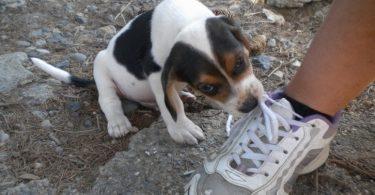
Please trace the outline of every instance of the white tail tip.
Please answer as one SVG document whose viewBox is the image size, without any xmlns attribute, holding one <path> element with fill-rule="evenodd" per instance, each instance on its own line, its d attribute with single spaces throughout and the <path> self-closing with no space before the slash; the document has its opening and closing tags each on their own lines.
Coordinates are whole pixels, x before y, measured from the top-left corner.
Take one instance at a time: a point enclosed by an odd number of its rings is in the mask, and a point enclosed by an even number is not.
<svg viewBox="0 0 375 195">
<path fill-rule="evenodd" d="M 40 59 L 36 58 L 31 58 L 32 63 L 44 71 L 49 74 L 54 78 L 61 81 L 66 83 L 70 83 L 71 81 L 71 74 L 65 71 L 55 67 Z"/>
</svg>

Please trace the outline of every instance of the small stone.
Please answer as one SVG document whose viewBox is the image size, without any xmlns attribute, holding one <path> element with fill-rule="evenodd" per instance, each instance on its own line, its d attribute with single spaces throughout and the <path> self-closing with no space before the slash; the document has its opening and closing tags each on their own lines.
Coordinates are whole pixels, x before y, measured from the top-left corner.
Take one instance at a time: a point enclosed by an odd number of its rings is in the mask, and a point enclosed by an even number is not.
<svg viewBox="0 0 375 195">
<path fill-rule="evenodd" d="M 75 102 L 68 102 L 67 107 L 68 110 L 72 112 L 74 112 L 78 111 L 81 107 L 81 106 L 80 102 L 73 101 Z"/>
<path fill-rule="evenodd" d="M 278 70 L 279 71 L 277 71 L 274 73 L 273 74 L 279 78 L 282 79 L 284 77 L 284 73 L 283 72 Z"/>
<path fill-rule="evenodd" d="M 93 5 L 89 5 L 85 8 L 90 12 L 91 12 L 95 13 L 97 10 L 98 9 L 97 6 Z"/>
<path fill-rule="evenodd" d="M 69 4 L 68 2 L 65 6 L 64 4 L 64 8 L 65 12 L 72 13 L 74 13 L 74 4 L 69 2 Z"/>
<path fill-rule="evenodd" d="M 55 148 L 56 153 L 59 153 L 57 154 L 62 155 L 63 153 L 64 152 L 62 147 L 58 146 Z"/>
<path fill-rule="evenodd" d="M 138 109 L 140 105 L 136 102 L 128 100 L 124 101 L 122 106 L 125 114 L 129 115 L 133 113 Z"/>
<path fill-rule="evenodd" d="M 41 178 L 33 174 L 25 173 L 27 174 L 23 174 L 19 176 L 20 179 L 31 180 L 38 180 Z"/>
<path fill-rule="evenodd" d="M 78 13 L 73 17 L 75 17 L 75 21 L 76 21 L 80 24 L 85 24 L 89 21 L 88 20 L 84 15 L 83 13 Z"/>
<path fill-rule="evenodd" d="M 43 47 L 46 46 L 47 43 L 45 39 L 38 39 L 37 41 L 36 39 L 35 46 L 39 47 Z"/>
<path fill-rule="evenodd" d="M 58 44 L 67 45 L 69 44 L 69 41 L 60 33 L 62 32 L 54 32 L 48 37 L 47 42 L 54 44 Z"/>
<path fill-rule="evenodd" d="M 51 120 L 46 120 L 48 119 L 44 120 L 43 120 L 41 124 L 41 125 L 44 129 L 48 129 L 53 127 L 53 126 L 50 121 Z"/>
<path fill-rule="evenodd" d="M 283 16 L 275 13 L 272 11 L 264 8 L 263 7 L 262 12 L 266 15 L 267 19 L 271 21 L 271 23 L 274 23 L 278 25 L 283 25 L 285 22 L 285 20 Z"/>
<path fill-rule="evenodd" d="M 55 64 L 56 67 L 62 69 L 68 68 L 70 65 L 70 64 L 69 60 L 64 60 L 62 61 L 61 61 Z"/>
<path fill-rule="evenodd" d="M 43 164 L 38 162 L 36 162 L 33 164 L 34 168 L 35 169 L 39 169 L 43 167 Z"/>
<path fill-rule="evenodd" d="M 74 126 L 75 125 L 71 122 L 67 122 L 67 127 L 69 128 L 73 128 Z"/>
<path fill-rule="evenodd" d="M 42 111 L 39 111 L 35 110 L 37 111 L 32 111 L 32 114 L 42 120 L 43 120 L 49 115 L 47 113 Z"/>
<path fill-rule="evenodd" d="M 85 119 L 83 124 L 85 128 L 91 128 L 93 125 L 92 121 L 89 119 Z"/>
<path fill-rule="evenodd" d="M 87 58 L 87 56 L 81 53 L 75 53 L 70 56 L 72 60 L 76 61 L 77 62 L 81 63 L 85 62 L 85 61 Z"/>
<path fill-rule="evenodd" d="M 60 141 L 53 132 L 50 132 L 49 134 L 49 138 L 54 142 L 55 142 L 56 145 L 61 145 L 61 142 Z"/>
<path fill-rule="evenodd" d="M 117 30 L 116 30 L 115 26 L 111 25 L 106 26 L 102 27 L 97 30 L 98 35 L 102 37 L 111 37 L 115 35 Z"/>
<path fill-rule="evenodd" d="M 0 130 L 0 145 L 4 144 L 8 141 L 10 136 L 2 130 Z"/>
<path fill-rule="evenodd" d="M 0 163 L 6 161 L 9 157 L 9 155 L 5 152 L 0 152 Z M 0 144 L 1 146 L 1 142 Z"/>
<path fill-rule="evenodd" d="M 301 66 L 301 62 L 297 60 L 293 62 L 292 65 L 292 66 L 299 67 Z"/>
<path fill-rule="evenodd" d="M 45 103 L 48 99 L 53 98 L 54 94 L 53 91 L 53 87 L 49 85 L 44 83 L 42 84 L 35 83 L 23 89 L 22 90 L 20 94 L 21 98 L 29 104 L 32 105 L 37 105 Z"/>
<path fill-rule="evenodd" d="M 50 54 L 50 51 L 49 51 L 45 49 L 38 49 L 34 50 L 41 54 L 43 55 Z"/>
<path fill-rule="evenodd" d="M 137 172 L 133 175 L 137 176 L 141 173 L 139 172 Z"/>
<path fill-rule="evenodd" d="M 360 175 L 356 175 L 355 177 L 357 180 L 361 180 L 361 176 Z"/>
<path fill-rule="evenodd" d="M 272 48 L 277 46 L 275 45 L 277 44 L 276 41 L 276 39 L 272 39 L 274 38 L 270 39 L 269 39 L 267 43 L 267 46 Z"/>
<path fill-rule="evenodd" d="M 28 47 L 32 44 L 30 42 L 24 41 L 16 41 L 16 45 L 20 47 Z"/>
<path fill-rule="evenodd" d="M 257 55 L 259 56 L 255 56 L 252 61 L 253 61 L 254 65 L 258 65 L 256 66 L 260 67 L 265 70 L 269 70 L 271 68 L 272 64 L 272 62 L 276 60 L 276 58 L 271 56 L 263 55 Z"/>
<path fill-rule="evenodd" d="M 29 60 L 26 53 L 20 52 L 15 52 L 17 53 L 12 53 L 8 54 L 0 55 L 0 93 L 3 92 L 7 92 L 13 89 L 19 84 L 24 81 L 29 79 L 33 74 L 29 71 L 23 66 Z"/>
<path fill-rule="evenodd" d="M 43 30 L 41 29 L 37 29 L 39 30 L 35 30 L 29 33 L 29 37 L 33 38 L 37 38 L 42 36 L 43 34 Z"/>
</svg>

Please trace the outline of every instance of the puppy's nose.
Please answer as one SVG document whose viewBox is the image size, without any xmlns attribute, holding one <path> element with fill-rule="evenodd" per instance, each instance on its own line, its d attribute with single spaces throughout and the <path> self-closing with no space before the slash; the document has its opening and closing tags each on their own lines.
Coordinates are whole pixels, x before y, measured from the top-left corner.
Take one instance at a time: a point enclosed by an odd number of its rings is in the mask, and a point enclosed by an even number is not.
<svg viewBox="0 0 375 195">
<path fill-rule="evenodd" d="M 256 98 L 252 97 L 248 97 L 242 104 L 239 109 L 239 111 L 243 113 L 247 113 L 254 109 L 258 104 L 258 102 Z"/>
</svg>

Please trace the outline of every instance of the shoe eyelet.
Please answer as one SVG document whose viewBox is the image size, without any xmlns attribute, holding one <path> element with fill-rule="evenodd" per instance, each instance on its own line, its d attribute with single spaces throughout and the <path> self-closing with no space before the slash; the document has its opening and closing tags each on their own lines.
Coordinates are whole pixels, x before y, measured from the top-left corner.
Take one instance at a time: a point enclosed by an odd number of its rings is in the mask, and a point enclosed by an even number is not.
<svg viewBox="0 0 375 195">
<path fill-rule="evenodd" d="M 299 137 L 295 137 L 295 140 L 298 141 L 299 141 Z"/>
<path fill-rule="evenodd" d="M 242 146 L 243 144 L 244 143 L 239 143 L 239 146 Z"/>
<path fill-rule="evenodd" d="M 275 164 L 279 164 L 280 163 L 278 159 L 277 161 L 276 159 Z"/>
<path fill-rule="evenodd" d="M 317 126 L 315 124 L 311 124 L 311 127 L 315 128 Z"/>
<path fill-rule="evenodd" d="M 287 150 L 283 150 L 284 155 L 285 154 L 288 154 L 288 151 Z"/>
<path fill-rule="evenodd" d="M 269 173 L 265 172 L 264 174 L 267 178 L 269 175 Z"/>
</svg>

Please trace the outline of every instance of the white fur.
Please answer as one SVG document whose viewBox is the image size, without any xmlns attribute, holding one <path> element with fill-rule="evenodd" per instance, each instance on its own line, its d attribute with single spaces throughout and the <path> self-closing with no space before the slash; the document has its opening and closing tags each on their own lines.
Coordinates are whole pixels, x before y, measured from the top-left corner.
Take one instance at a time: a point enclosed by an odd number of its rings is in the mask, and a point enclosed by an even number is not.
<svg viewBox="0 0 375 195">
<path fill-rule="evenodd" d="M 35 65 L 52 76 L 53 77 L 61 81 L 66 83 L 70 83 L 71 82 L 70 77 L 71 77 L 70 73 L 69 73 L 65 71 L 55 67 L 40 59 L 35 58 L 31 58 L 32 61 L 34 65 Z"/>
</svg>

